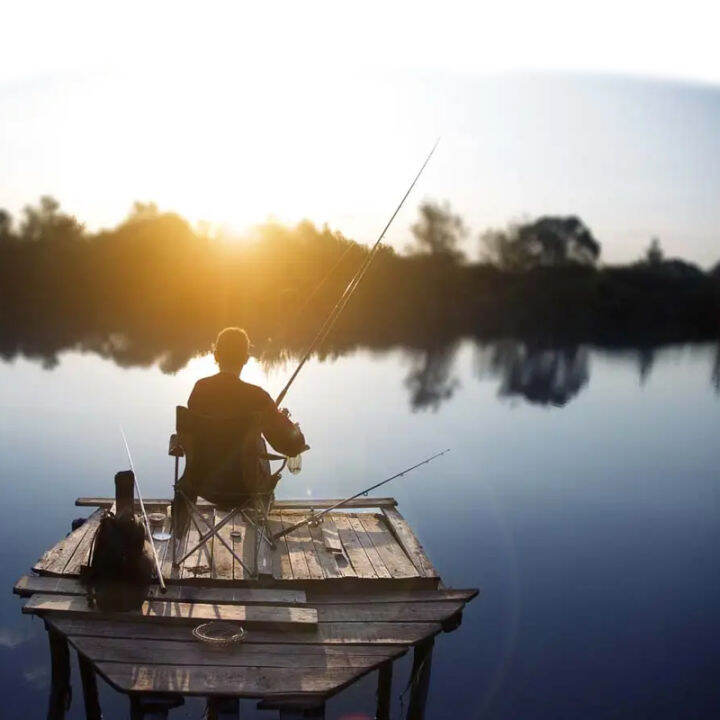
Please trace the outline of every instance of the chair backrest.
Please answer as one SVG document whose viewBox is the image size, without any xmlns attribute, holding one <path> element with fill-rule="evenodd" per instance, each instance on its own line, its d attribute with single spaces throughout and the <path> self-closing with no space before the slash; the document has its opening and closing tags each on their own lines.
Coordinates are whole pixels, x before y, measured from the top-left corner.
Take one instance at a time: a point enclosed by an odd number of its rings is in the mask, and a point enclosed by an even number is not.
<svg viewBox="0 0 720 720">
<path fill-rule="evenodd" d="M 255 416 L 226 419 L 215 418 L 196 413 L 183 406 L 176 406 L 176 427 L 179 441 L 186 455 L 185 471 L 179 482 L 185 493 L 200 495 L 213 502 L 220 502 L 220 499 L 253 493 L 271 491 L 274 486 L 269 487 L 271 479 L 268 462 L 262 458 L 265 447 L 259 428 L 259 419 Z"/>
</svg>

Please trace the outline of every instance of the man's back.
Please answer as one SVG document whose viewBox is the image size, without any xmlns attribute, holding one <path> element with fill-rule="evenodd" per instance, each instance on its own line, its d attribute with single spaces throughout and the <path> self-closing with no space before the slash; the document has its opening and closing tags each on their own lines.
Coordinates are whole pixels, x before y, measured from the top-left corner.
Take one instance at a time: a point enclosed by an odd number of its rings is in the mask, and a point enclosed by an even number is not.
<svg viewBox="0 0 720 720">
<path fill-rule="evenodd" d="M 246 419 L 250 422 L 257 419 L 259 429 L 276 451 L 291 456 L 297 455 L 305 446 L 305 439 L 294 424 L 282 413 L 278 410 L 270 395 L 260 387 L 244 382 L 232 373 L 220 372 L 215 375 L 201 379 L 196 383 L 188 401 L 188 407 L 191 411 L 214 418 L 231 419 Z"/>
</svg>

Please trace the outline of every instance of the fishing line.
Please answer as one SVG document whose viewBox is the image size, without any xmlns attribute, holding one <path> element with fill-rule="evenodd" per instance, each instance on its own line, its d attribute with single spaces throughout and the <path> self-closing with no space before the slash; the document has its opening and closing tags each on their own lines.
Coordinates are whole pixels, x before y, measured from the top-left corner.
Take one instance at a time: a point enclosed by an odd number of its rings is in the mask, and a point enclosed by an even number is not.
<svg viewBox="0 0 720 720">
<path fill-rule="evenodd" d="M 311 355 L 329 334 L 338 318 L 359 285 L 376 256 L 381 243 L 387 231 L 405 202 L 437 148 L 440 138 L 438 138 L 433 146 L 415 177 L 370 250 L 367 257 L 346 287 L 344 292 L 323 323 L 302 357 L 298 365 L 277 398 L 275 404 L 279 406 L 300 371 Z"/>
<path fill-rule="evenodd" d="M 451 451 L 449 448 L 437 453 L 367 488 L 336 503 L 317 514 L 313 513 L 307 518 L 280 531 L 272 535 L 273 542 L 306 525 L 315 525 L 321 522 L 325 515 L 329 514 L 330 512 L 346 505 L 353 500 L 366 495 L 373 490 L 384 485 L 393 480 L 403 476 L 445 454 Z"/>
<path fill-rule="evenodd" d="M 124 443 L 133 477 L 144 522 L 146 533 L 152 549 L 156 570 L 161 592 L 166 593 L 166 586 L 162 574 L 160 563 L 154 543 L 148 518 L 143 501 L 128 442 L 122 425 L 120 425 L 120 430 Z"/>
</svg>

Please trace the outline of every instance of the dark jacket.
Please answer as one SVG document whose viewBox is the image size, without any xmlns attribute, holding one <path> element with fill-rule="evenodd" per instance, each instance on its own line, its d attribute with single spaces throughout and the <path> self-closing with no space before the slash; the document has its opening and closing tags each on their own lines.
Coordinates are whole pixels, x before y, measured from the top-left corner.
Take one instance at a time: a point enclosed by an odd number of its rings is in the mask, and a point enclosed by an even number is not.
<svg viewBox="0 0 720 720">
<path fill-rule="evenodd" d="M 296 455 L 306 447 L 305 438 L 287 416 L 280 412 L 269 394 L 258 386 L 244 382 L 230 373 L 219 372 L 215 375 L 197 381 L 188 401 L 188 407 L 191 411 L 212 417 L 225 419 L 257 417 L 260 431 L 273 448 L 278 452 L 291 457 Z"/>
</svg>

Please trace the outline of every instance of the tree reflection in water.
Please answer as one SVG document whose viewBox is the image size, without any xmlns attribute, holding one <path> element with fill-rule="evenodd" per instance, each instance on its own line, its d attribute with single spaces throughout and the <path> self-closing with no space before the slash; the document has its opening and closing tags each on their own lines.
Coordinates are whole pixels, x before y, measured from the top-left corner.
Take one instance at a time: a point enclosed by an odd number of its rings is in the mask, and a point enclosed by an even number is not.
<svg viewBox="0 0 720 720">
<path fill-rule="evenodd" d="M 504 340 L 493 344 L 478 356 L 478 370 L 481 377 L 488 374 L 501 377 L 501 382 L 498 394 L 505 397 L 522 397 L 533 404 L 563 406 L 579 393 L 589 380 L 589 357 L 587 348 L 578 345 L 555 348 L 536 346 L 519 340 Z"/>
<path fill-rule="evenodd" d="M 460 385 L 459 379 L 451 374 L 459 343 L 452 343 L 444 346 L 440 345 L 419 352 L 414 351 L 412 355 L 412 368 L 405 381 L 405 385 L 410 391 L 410 403 L 413 411 L 428 409 L 437 410 L 443 402 L 449 399 Z"/>
</svg>

